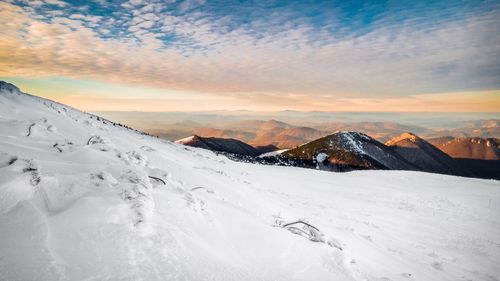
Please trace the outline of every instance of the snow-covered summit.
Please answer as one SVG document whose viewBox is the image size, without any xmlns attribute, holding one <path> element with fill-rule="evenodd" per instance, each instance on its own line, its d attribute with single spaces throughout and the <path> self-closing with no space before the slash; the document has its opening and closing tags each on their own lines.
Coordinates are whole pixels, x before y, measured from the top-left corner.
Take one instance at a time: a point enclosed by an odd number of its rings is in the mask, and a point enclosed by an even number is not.
<svg viewBox="0 0 500 281">
<path fill-rule="evenodd" d="M 200 138 L 196 135 L 193 135 L 191 136 L 177 140 L 174 142 L 180 144 L 186 144 L 194 141 Z"/>
<path fill-rule="evenodd" d="M 406 140 L 414 143 L 423 139 L 410 132 L 405 132 L 393 138 L 386 142 L 386 145 L 393 145 L 399 142 L 404 141 Z"/>
<path fill-rule="evenodd" d="M 365 134 L 359 132 L 349 131 L 337 131 L 335 134 L 342 138 L 345 146 L 346 148 L 355 152 L 355 153 L 362 154 L 366 154 L 366 153 L 363 147 L 363 143 L 371 140 L 371 137 L 370 137 Z"/>
<path fill-rule="evenodd" d="M 10 83 L 4 82 L 5 81 L 0 81 L 0 92 L 2 92 L 4 94 L 20 94 L 21 92 L 18 87 Z"/>
<path fill-rule="evenodd" d="M 469 280 L 493 280 L 499 276 L 500 250 L 500 182 L 438 175 L 416 172 L 367 171 L 338 174 L 298 168 L 267 166 L 235 162 L 206 150 L 184 146 L 152 137 L 101 118 L 48 100 L 20 93 L 13 94 L 9 85 L 0 83 L 0 279 L 7 280 Z"/>
</svg>

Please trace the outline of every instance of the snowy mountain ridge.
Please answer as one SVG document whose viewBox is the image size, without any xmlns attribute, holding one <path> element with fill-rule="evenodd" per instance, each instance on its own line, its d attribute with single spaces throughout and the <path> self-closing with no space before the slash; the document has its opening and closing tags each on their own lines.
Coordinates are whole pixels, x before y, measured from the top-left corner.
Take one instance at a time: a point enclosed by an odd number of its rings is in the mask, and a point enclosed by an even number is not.
<svg viewBox="0 0 500 281">
<path fill-rule="evenodd" d="M 206 150 L 184 146 L 156 138 L 58 103 L 19 92 L 13 85 L 0 82 L 0 280 L 469 280 L 498 280 L 500 257 L 500 182 L 414 172 L 390 171 L 361 171 L 345 173 L 333 173 L 289 167 L 269 166 L 235 162 Z"/>
<path fill-rule="evenodd" d="M 256 156 L 272 151 L 276 149 L 276 147 L 271 145 L 264 147 L 254 147 L 239 140 L 235 139 L 230 139 L 211 137 L 203 137 L 196 135 L 195 135 L 175 141 L 175 143 L 201 148 L 207 149 L 218 152 L 223 152 L 230 153 L 238 155 L 247 156 Z"/>
<path fill-rule="evenodd" d="M 337 131 L 337 132 L 289 150 L 283 153 L 290 157 L 309 161 L 316 159 L 319 154 L 324 154 L 328 157 L 322 157 L 323 160 L 321 164 L 328 170 L 343 171 L 341 170 L 374 169 L 414 170 L 419 170 L 414 166 L 405 160 L 381 143 L 365 134 L 357 132 L 345 131 Z"/>
</svg>

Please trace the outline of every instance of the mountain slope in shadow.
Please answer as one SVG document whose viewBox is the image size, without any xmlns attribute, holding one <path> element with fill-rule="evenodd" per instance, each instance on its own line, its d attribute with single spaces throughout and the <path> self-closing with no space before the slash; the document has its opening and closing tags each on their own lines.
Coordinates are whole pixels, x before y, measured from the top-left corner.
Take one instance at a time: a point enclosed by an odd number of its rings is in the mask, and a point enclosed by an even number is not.
<svg viewBox="0 0 500 281">
<path fill-rule="evenodd" d="M 183 144 L 189 146 L 207 149 L 213 151 L 230 153 L 245 156 L 255 156 L 272 151 L 277 150 L 277 147 L 272 145 L 264 146 L 254 147 L 246 143 L 236 139 L 230 139 L 211 137 L 202 137 L 195 135 L 190 137 L 176 141 L 176 143 Z"/>
<path fill-rule="evenodd" d="M 457 161 L 428 142 L 412 133 L 407 132 L 391 139 L 384 144 L 392 149 L 396 152 L 409 162 L 410 162 L 416 166 L 422 171 L 445 174 L 456 175 L 472 176 L 473 174 L 462 167 Z"/>
</svg>

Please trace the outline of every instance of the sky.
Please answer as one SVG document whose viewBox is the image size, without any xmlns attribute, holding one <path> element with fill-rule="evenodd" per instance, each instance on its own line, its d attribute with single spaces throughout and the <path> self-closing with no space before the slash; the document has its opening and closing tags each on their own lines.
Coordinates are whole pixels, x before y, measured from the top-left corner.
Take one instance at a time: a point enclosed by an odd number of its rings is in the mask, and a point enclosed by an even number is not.
<svg viewBox="0 0 500 281">
<path fill-rule="evenodd" d="M 415 112 L 500 112 L 500 1 L 382 1 L 307 1 L 245 1 L 169 0 L 165 1 L 121 0 L 66 1 L 60 0 L 0 0 L 0 79 L 16 84 L 25 91 L 62 102 L 87 111 L 179 111 L 234 110 L 274 111 L 287 110 L 312 111 Z"/>
</svg>

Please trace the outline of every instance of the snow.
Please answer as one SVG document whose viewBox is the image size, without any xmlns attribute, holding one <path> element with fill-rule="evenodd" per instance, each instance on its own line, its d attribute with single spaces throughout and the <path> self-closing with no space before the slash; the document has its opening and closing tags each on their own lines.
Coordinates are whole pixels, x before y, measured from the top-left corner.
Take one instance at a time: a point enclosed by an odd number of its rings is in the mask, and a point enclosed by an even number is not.
<svg viewBox="0 0 500 281">
<path fill-rule="evenodd" d="M 8 91 L 0 86 L 0 249 L 0 280 L 499 280 L 500 274 L 500 182 L 406 171 L 361 171 L 346 173 L 333 173 L 308 169 L 239 163 L 202 149 L 187 147 L 138 133 L 68 107 L 35 97 Z M 304 221 L 315 227 L 306 229 L 321 238 L 316 242 L 276 225 L 277 217 L 285 223 Z M 28 128 L 33 124 L 35 129 L 28 137 Z"/>
<path fill-rule="evenodd" d="M 194 136 L 191 136 L 181 139 L 178 140 L 174 142 L 176 143 L 183 144 L 189 143 L 196 137 Z"/>
<path fill-rule="evenodd" d="M 273 151 L 265 153 L 264 153 L 258 156 L 260 158 L 268 157 L 272 157 L 282 154 L 282 153 L 287 151 L 290 149 L 283 149 L 279 150 Z"/>
<path fill-rule="evenodd" d="M 359 155 L 363 154 L 367 154 L 360 139 L 369 140 L 371 139 L 365 135 L 361 133 L 350 131 L 337 131 L 334 133 L 338 133 L 342 140 L 348 151 L 351 151 Z"/>
<path fill-rule="evenodd" d="M 406 132 L 404 133 L 392 138 L 388 141 L 387 140 L 387 145 L 393 145 L 404 140 L 408 140 L 414 143 L 417 142 L 418 138 L 417 136 L 409 132 Z"/>
<path fill-rule="evenodd" d="M 329 156 L 325 153 L 319 153 L 316 157 L 316 162 L 321 163 L 327 159 L 328 157 Z"/>
</svg>

